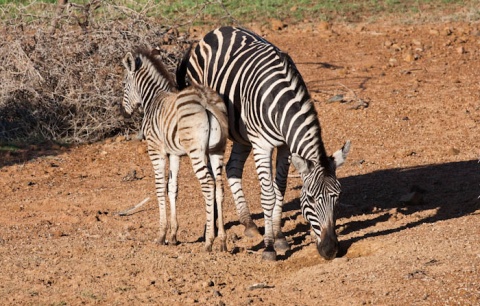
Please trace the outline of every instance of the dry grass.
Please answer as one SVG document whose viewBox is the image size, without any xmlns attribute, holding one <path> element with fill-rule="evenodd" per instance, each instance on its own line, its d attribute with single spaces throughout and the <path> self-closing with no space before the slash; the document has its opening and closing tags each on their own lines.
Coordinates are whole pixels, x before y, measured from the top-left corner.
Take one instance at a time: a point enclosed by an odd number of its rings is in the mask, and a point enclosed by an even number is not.
<svg viewBox="0 0 480 306">
<path fill-rule="evenodd" d="M 127 134 L 138 128 L 139 118 L 135 118 L 125 123 L 120 116 L 118 104 L 121 100 L 123 91 L 122 83 L 123 73 L 121 59 L 125 53 L 140 45 L 151 47 L 160 47 L 163 53 L 164 62 L 170 70 L 174 70 L 186 47 L 191 43 L 188 34 L 179 34 L 177 29 L 179 25 L 188 26 L 189 20 L 178 20 L 174 21 L 148 17 L 148 9 L 138 12 L 126 7 L 115 5 L 113 1 L 94 1 L 84 5 L 70 5 L 63 10 L 57 10 L 55 6 L 49 6 L 44 9 L 45 15 L 33 16 L 20 9 L 12 18 L 2 18 L 0 49 L 0 129 L 0 143 L 50 140 L 59 142 L 74 143 L 91 142 L 120 133 Z"/>
</svg>

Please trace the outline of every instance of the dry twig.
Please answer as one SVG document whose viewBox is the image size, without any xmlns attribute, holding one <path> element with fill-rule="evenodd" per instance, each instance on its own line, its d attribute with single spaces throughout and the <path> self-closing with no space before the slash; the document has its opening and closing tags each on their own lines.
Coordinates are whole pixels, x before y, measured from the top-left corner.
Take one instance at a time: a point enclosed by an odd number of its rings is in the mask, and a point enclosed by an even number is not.
<svg viewBox="0 0 480 306">
<path fill-rule="evenodd" d="M 145 204 L 150 200 L 150 197 L 147 197 L 142 201 L 134 206 L 126 210 L 115 213 L 115 215 L 123 216 L 127 216 L 131 214 L 133 214 L 131 213 Z"/>
</svg>

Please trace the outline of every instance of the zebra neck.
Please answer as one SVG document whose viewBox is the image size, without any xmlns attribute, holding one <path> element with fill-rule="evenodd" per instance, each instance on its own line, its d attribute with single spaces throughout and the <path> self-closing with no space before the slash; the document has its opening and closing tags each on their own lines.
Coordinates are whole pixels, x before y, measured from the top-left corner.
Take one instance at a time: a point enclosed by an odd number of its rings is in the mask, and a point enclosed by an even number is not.
<svg viewBox="0 0 480 306">
<path fill-rule="evenodd" d="M 144 112 L 145 114 L 149 114 L 155 111 L 155 109 L 161 109 L 167 99 L 172 93 L 167 91 L 159 90 L 150 99 L 146 100 L 144 100 Z"/>
<path fill-rule="evenodd" d="M 169 81 L 160 73 L 157 70 L 151 63 L 144 68 L 143 73 L 145 76 L 142 81 L 144 85 L 141 89 L 141 93 L 143 104 L 145 110 L 151 103 L 157 99 L 156 97 L 163 93 L 168 92 L 174 92 L 177 90 L 171 86 Z"/>
</svg>

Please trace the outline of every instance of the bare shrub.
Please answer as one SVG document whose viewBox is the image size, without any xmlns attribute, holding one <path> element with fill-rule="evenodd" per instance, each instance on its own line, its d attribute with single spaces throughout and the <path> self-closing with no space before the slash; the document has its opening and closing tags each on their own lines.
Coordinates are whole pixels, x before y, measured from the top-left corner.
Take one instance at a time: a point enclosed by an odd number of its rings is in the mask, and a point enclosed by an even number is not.
<svg viewBox="0 0 480 306">
<path fill-rule="evenodd" d="M 186 48 L 192 43 L 186 31 L 182 34 L 178 32 L 179 27 L 191 24 L 192 20 L 163 20 L 159 16 L 149 17 L 151 13 L 146 5 L 139 12 L 130 8 L 122 1 L 125 6 L 117 5 L 115 1 L 102 1 L 94 0 L 85 5 L 68 4 L 64 10 L 58 10 L 54 4 L 42 10 L 34 10 L 41 15 L 33 16 L 27 12 L 27 8 L 17 8 L 17 12 L 10 17 L 3 15 L 0 36 L 5 38 L 0 41 L 0 142 L 37 139 L 79 143 L 96 141 L 105 137 L 121 133 L 126 134 L 138 129 L 140 120 L 135 117 L 126 123 L 120 118 L 119 107 L 123 92 L 122 82 L 123 74 L 121 59 L 125 53 L 140 45 L 151 47 L 160 47 L 165 64 L 172 72 Z"/>
</svg>

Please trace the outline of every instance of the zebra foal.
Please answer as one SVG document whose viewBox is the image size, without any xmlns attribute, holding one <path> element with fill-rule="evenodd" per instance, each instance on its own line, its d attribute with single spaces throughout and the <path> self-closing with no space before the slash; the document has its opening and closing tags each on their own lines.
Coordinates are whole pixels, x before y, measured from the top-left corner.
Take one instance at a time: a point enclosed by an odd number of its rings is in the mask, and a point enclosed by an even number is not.
<svg viewBox="0 0 480 306">
<path fill-rule="evenodd" d="M 160 230 L 159 243 L 164 245 L 168 228 L 166 202 L 166 192 L 170 203 L 170 244 L 177 244 L 178 223 L 176 213 L 177 184 L 180 156 L 188 155 L 196 176 L 200 183 L 206 206 L 205 250 L 211 251 L 215 235 L 215 208 L 218 216 L 218 235 L 221 244 L 220 249 L 226 252 L 226 237 L 222 213 L 223 191 L 222 172 L 223 160 L 228 132 L 228 122 L 225 105 L 216 92 L 203 86 L 191 86 L 178 92 L 175 82 L 160 60 L 156 50 L 139 49 L 133 54 L 128 52 L 122 61 L 126 71 L 124 82 L 124 95 L 121 108 L 124 115 L 128 116 L 138 109 L 143 113 L 141 132 L 147 141 L 148 153 L 153 165 L 160 217 Z M 168 191 L 165 177 L 165 169 L 167 157 L 169 161 Z"/>
<path fill-rule="evenodd" d="M 348 154 L 350 145 L 349 141 L 331 156 L 327 155 L 321 136 L 320 122 L 303 79 L 291 58 L 265 39 L 250 31 L 235 27 L 221 27 L 207 34 L 191 51 L 187 52 L 177 71 L 177 84 L 182 88 L 188 75 L 192 83 L 208 86 L 216 90 L 227 104 L 230 136 L 234 142 L 231 155 L 226 167 L 228 180 L 235 202 L 240 221 L 245 227 L 245 235 L 253 235 L 259 232 L 253 221 L 245 199 L 242 184 L 242 175 L 245 162 L 252 149 L 256 168 L 261 187 L 261 203 L 264 214 L 265 226 L 263 259 L 276 260 L 276 251 L 287 251 L 289 246 L 281 230 L 281 215 L 289 167 L 292 162 L 304 181 L 300 199 L 303 216 L 308 220 L 317 238 L 317 248 L 320 255 L 327 259 L 334 259 L 338 250 L 338 241 L 335 231 L 335 210 L 341 190 L 340 185 L 336 177 L 336 168 L 343 164 Z M 275 147 L 277 152 L 274 176 L 272 158 Z"/>
</svg>

